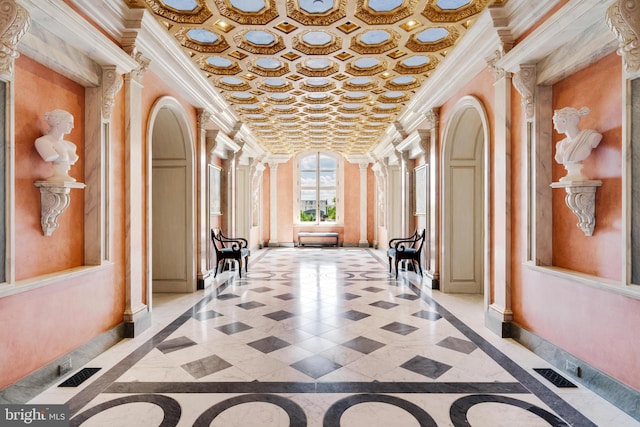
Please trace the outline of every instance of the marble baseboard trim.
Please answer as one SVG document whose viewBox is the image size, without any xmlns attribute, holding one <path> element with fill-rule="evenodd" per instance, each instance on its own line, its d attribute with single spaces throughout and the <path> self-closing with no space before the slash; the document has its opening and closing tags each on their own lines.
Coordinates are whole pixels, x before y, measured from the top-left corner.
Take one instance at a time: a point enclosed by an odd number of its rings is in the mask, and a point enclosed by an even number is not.
<svg viewBox="0 0 640 427">
<path fill-rule="evenodd" d="M 21 404 L 27 402 L 57 382 L 61 380 L 59 373 L 59 365 L 70 359 L 74 369 L 67 376 L 78 370 L 87 363 L 117 343 L 122 339 L 124 332 L 124 324 L 121 324 L 100 335 L 73 351 L 55 360 L 3 390 L 0 390 L 0 404 Z"/>
<path fill-rule="evenodd" d="M 638 391 L 622 383 L 542 338 L 526 330 L 515 323 L 511 323 L 511 337 L 531 351 L 570 376 L 573 381 L 577 382 L 596 393 L 635 419 L 640 421 L 640 408 L 637 403 Z M 566 369 L 567 362 L 580 368 L 580 377 L 570 370 Z"/>
<path fill-rule="evenodd" d="M 125 321 L 124 325 L 123 338 L 133 338 L 137 336 L 142 332 L 151 326 L 151 312 L 147 309 L 138 313 L 134 317 L 134 321 Z"/>
<path fill-rule="evenodd" d="M 512 338 L 512 322 L 502 320 L 493 310 L 489 310 L 485 312 L 484 321 L 485 327 L 495 334 L 503 338 Z"/>
</svg>

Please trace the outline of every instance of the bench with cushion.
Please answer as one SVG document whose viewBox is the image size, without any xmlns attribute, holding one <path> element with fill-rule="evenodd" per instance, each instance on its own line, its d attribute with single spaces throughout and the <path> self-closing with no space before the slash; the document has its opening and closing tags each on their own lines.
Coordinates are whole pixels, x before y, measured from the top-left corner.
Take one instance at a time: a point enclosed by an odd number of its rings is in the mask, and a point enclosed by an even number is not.
<svg viewBox="0 0 640 427">
<path fill-rule="evenodd" d="M 315 241 L 311 242 L 307 242 L 307 244 L 319 245 L 324 244 L 330 243 L 338 248 L 339 244 L 339 232 L 298 232 L 298 246 L 303 246 L 302 238 L 313 238 L 317 239 L 322 238 L 328 238 L 335 239 L 335 243 L 332 243 L 332 241 L 327 242 Z"/>
</svg>

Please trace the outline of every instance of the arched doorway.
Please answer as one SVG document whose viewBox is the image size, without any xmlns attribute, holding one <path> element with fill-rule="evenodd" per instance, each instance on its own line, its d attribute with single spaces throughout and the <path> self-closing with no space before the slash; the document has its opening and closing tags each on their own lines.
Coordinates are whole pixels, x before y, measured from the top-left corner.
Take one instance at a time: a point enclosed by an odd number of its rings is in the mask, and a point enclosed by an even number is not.
<svg viewBox="0 0 640 427">
<path fill-rule="evenodd" d="M 460 293 L 489 294 L 484 290 L 488 283 L 488 271 L 486 253 L 488 233 L 487 197 L 488 149 L 488 121 L 482 104 L 475 97 L 464 97 L 456 104 L 444 134 L 443 142 L 442 173 L 442 223 L 441 240 L 442 244 L 441 259 L 441 290 L 450 293 Z"/>
<path fill-rule="evenodd" d="M 186 115 L 182 106 L 172 97 L 163 97 L 154 104 L 149 122 L 151 171 L 150 194 L 151 242 L 150 247 L 152 292 L 195 292 L 196 274 L 194 199 L 194 146 Z"/>
</svg>

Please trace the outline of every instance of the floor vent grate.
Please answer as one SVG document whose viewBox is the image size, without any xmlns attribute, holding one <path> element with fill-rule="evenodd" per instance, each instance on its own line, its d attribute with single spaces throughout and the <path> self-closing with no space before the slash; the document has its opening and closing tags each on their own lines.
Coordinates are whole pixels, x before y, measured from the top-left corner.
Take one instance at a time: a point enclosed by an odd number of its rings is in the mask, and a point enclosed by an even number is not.
<svg viewBox="0 0 640 427">
<path fill-rule="evenodd" d="M 577 386 L 567 379 L 552 369 L 544 368 L 533 368 L 537 372 L 550 382 L 557 387 L 562 388 L 576 388 Z"/>
<path fill-rule="evenodd" d="M 63 382 L 57 387 L 76 387 L 82 383 L 93 375 L 102 368 L 84 368 Z"/>
</svg>

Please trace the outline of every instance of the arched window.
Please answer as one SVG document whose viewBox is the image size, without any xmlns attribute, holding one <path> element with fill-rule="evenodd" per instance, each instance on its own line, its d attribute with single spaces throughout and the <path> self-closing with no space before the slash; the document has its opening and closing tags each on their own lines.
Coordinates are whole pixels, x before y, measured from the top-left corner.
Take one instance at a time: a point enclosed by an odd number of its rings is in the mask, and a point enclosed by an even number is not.
<svg viewBox="0 0 640 427">
<path fill-rule="evenodd" d="M 296 222 L 303 224 L 333 224 L 341 222 L 339 181 L 340 177 L 340 157 L 332 153 L 316 152 L 311 153 L 307 152 L 299 155 L 296 163 L 297 169 L 297 203 L 295 215 Z"/>
</svg>

